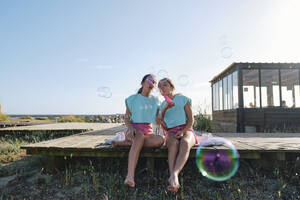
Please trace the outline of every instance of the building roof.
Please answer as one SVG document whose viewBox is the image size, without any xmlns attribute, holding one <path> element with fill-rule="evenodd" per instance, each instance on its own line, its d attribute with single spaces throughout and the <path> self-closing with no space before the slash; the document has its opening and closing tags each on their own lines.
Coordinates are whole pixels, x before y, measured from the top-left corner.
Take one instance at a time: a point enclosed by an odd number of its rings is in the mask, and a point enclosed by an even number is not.
<svg viewBox="0 0 300 200">
<path fill-rule="evenodd" d="M 279 62 L 275 63 L 271 62 L 272 63 L 252 62 L 234 62 L 230 65 L 224 70 L 216 76 L 211 80 L 210 79 L 210 83 L 214 83 L 215 82 L 223 77 L 233 69 L 238 66 L 248 67 L 249 66 L 253 66 L 261 68 L 267 67 L 265 68 L 272 67 L 286 67 L 288 68 L 292 66 L 293 67 L 300 68 L 300 63 L 283 63 Z"/>
</svg>

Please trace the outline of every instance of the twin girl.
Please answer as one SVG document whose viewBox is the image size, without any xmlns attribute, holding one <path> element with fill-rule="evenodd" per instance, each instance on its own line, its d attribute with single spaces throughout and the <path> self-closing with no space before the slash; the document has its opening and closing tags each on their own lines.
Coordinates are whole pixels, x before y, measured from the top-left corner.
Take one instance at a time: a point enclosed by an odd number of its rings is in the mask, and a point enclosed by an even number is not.
<svg viewBox="0 0 300 200">
<path fill-rule="evenodd" d="M 168 161 L 170 176 L 168 180 L 169 183 L 168 190 L 173 192 L 177 192 L 180 186 L 178 178 L 179 173 L 183 168 L 189 156 L 190 149 L 197 143 L 197 137 L 192 128 L 194 120 L 191 105 L 191 99 L 181 94 L 175 94 L 175 87 L 172 81 L 168 78 L 161 79 L 158 83 L 158 87 L 162 96 L 166 96 L 173 101 L 163 101 L 161 105 L 157 97 L 150 95 L 157 83 L 156 77 L 151 74 L 146 74 L 141 81 L 141 87 L 137 94 L 130 95 L 125 101 L 126 105 L 125 124 L 127 128 L 124 141 L 112 141 L 113 146 L 131 146 L 128 158 L 128 172 L 124 184 L 135 188 L 134 174 L 140 152 L 143 147 L 159 147 L 166 144 L 168 148 Z M 154 134 L 151 124 L 155 122 L 160 125 L 165 131 L 166 135 L 164 138 L 163 136 Z"/>
</svg>

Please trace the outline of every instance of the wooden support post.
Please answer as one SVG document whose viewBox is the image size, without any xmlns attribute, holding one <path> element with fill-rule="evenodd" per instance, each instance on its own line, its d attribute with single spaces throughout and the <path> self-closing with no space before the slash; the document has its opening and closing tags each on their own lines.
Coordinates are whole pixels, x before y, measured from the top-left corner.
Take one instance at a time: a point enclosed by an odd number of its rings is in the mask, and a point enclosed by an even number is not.
<svg viewBox="0 0 300 200">
<path fill-rule="evenodd" d="M 148 177 L 153 177 L 154 173 L 154 158 L 152 157 L 148 157 L 146 161 L 147 169 L 150 174 L 150 176 Z"/>
<path fill-rule="evenodd" d="M 261 159 L 261 154 L 258 152 L 253 152 L 255 151 L 251 152 L 240 153 L 240 158 L 245 159 Z"/>
<path fill-rule="evenodd" d="M 267 168 L 271 166 L 274 167 L 280 167 L 284 166 L 285 156 L 285 152 L 271 152 L 267 153 L 263 153 L 261 154 L 261 158 L 257 164 L 259 166 L 261 166 Z"/>
<path fill-rule="evenodd" d="M 62 168 L 64 166 L 65 162 L 64 157 L 62 156 L 52 156 L 48 155 L 47 157 L 46 155 L 46 159 L 45 168 L 47 171 L 54 172 L 54 173 L 58 171 L 58 169 Z"/>
<path fill-rule="evenodd" d="M 276 153 L 277 160 L 281 161 L 285 161 L 285 157 L 286 157 L 284 152 L 280 152 Z"/>
</svg>

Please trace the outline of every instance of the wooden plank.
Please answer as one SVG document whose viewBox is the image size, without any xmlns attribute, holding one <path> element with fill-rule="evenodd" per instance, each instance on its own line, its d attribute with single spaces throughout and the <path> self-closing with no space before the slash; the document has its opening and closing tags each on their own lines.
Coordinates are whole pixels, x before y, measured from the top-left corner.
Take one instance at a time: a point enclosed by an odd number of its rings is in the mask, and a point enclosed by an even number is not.
<svg viewBox="0 0 300 200">
<path fill-rule="evenodd" d="M 125 126 L 121 125 L 118 126 L 115 126 L 110 128 L 96 131 L 92 131 L 84 133 L 77 134 L 56 139 L 28 145 L 26 146 L 37 147 L 44 146 L 46 147 L 57 146 L 61 147 L 66 146 L 76 146 L 80 147 L 80 144 L 86 144 L 83 146 L 89 146 L 88 143 L 90 143 L 90 146 L 93 147 L 93 141 L 98 139 L 99 137 L 100 142 L 104 142 L 104 135 L 111 137 L 112 137 L 112 134 L 115 135 L 115 133 L 125 130 Z"/>
<path fill-rule="evenodd" d="M 11 127 L 5 128 L 1 128 L 0 131 L 11 130 L 75 130 L 73 129 L 80 130 L 98 130 L 109 129 L 115 127 L 123 126 L 123 123 L 87 123 L 74 122 L 70 123 L 56 123 L 39 125 L 25 126 Z"/>
<path fill-rule="evenodd" d="M 53 156 L 81 157 L 122 157 L 120 158 L 128 157 L 129 148 L 125 149 L 124 148 L 116 150 L 117 149 L 111 150 L 110 148 L 102 149 L 72 149 L 68 148 L 64 149 L 56 148 L 43 148 L 39 149 L 28 149 L 27 152 L 29 154 L 39 154 Z M 153 158 L 167 158 L 168 153 L 166 148 L 161 148 L 154 151 L 147 149 L 143 149 L 140 154 L 140 157 Z M 240 151 L 239 153 L 241 159 L 261 159 L 261 153 L 267 154 L 265 152 L 251 151 Z M 279 160 L 284 160 L 286 152 L 269 152 L 267 157 Z M 190 158 L 196 158 L 196 150 L 192 149 L 190 153 Z M 215 149 L 210 149 L 213 150 Z"/>
<path fill-rule="evenodd" d="M 254 137 L 250 138 L 234 137 L 227 137 L 227 139 L 231 140 L 238 150 L 282 150 L 286 149 L 291 150 L 300 150 L 300 138 L 264 138 Z M 99 144 L 104 143 L 104 139 L 107 138 L 113 137 L 113 135 L 109 136 L 110 135 L 98 135 L 100 136 L 92 135 L 92 136 L 80 134 L 76 136 L 68 136 L 63 138 L 47 141 L 49 142 L 44 142 L 27 145 L 29 147 L 52 147 L 50 146 L 57 147 L 63 147 L 68 148 L 66 147 L 88 148 L 93 148 Z"/>
<path fill-rule="evenodd" d="M 109 132 L 115 134 L 115 131 L 124 130 L 124 127 L 119 128 L 112 128 L 113 132 L 108 130 L 94 131 L 82 134 L 79 134 L 58 139 L 22 146 L 23 149 L 26 149 L 28 154 L 40 154 L 52 156 L 67 156 L 74 157 L 72 156 L 91 157 L 128 157 L 129 147 L 114 147 L 104 144 L 104 139 L 112 137 L 115 135 L 108 135 Z M 300 134 L 263 134 L 257 133 L 253 134 L 237 133 L 219 133 L 214 135 L 226 138 L 234 144 L 240 155 L 240 158 L 249 159 L 262 159 L 267 154 L 270 158 L 283 161 L 285 160 L 286 153 L 293 152 L 300 153 Z M 141 157 L 156 158 L 167 158 L 168 153 L 166 146 L 159 148 L 143 148 L 140 155 Z M 190 154 L 190 158 L 195 158 L 197 147 L 192 147 Z M 216 146 L 214 147 L 204 147 L 207 149 L 227 149 L 223 146 Z"/>
</svg>

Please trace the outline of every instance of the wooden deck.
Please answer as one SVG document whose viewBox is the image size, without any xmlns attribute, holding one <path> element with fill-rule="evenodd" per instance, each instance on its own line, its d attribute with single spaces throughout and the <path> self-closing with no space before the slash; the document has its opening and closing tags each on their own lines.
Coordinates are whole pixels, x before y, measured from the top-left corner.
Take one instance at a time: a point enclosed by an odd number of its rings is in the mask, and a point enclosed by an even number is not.
<svg viewBox="0 0 300 200">
<path fill-rule="evenodd" d="M 87 132 L 52 140 L 27 145 L 20 148 L 26 149 L 27 154 L 40 154 L 52 156 L 68 156 L 73 157 L 77 156 L 86 157 L 127 157 L 128 153 L 129 147 L 113 147 L 110 145 L 104 144 L 104 139 L 112 137 L 118 132 L 125 130 L 125 126 L 120 124 L 108 124 L 100 126 L 99 130 Z M 300 153 L 300 133 L 215 133 L 212 135 L 223 137 L 229 139 L 235 146 L 239 153 L 241 158 L 250 159 L 261 159 L 272 154 L 272 157 L 278 160 L 285 160 L 287 153 Z M 162 147 L 160 148 L 143 148 L 140 157 L 147 157 L 158 158 L 167 157 L 167 147 Z M 190 157 L 195 157 L 197 147 L 193 147 L 191 151 Z M 206 147 L 211 149 L 218 148 L 227 148 L 223 146 L 219 146 L 215 147 Z"/>
<path fill-rule="evenodd" d="M 13 130 L 17 131 L 18 130 L 101 130 L 113 127 L 123 125 L 120 123 L 91 123 L 77 122 L 73 122 L 71 123 L 53 123 L 29 125 L 30 126 L 21 126 L 13 127 L 1 128 L 0 131 Z"/>
</svg>

